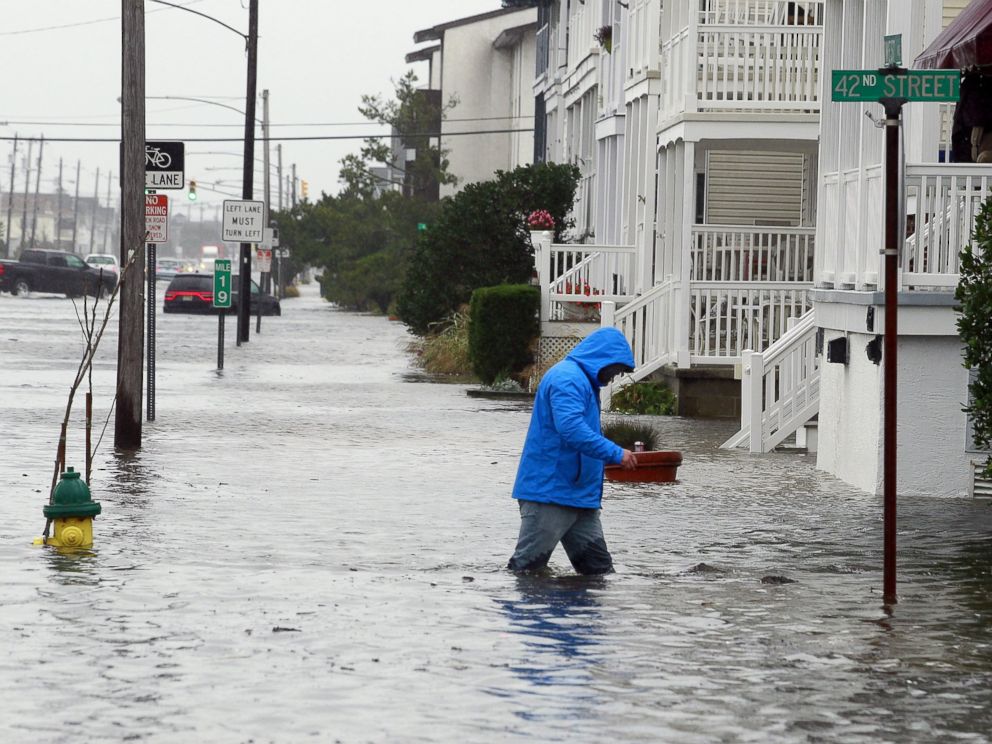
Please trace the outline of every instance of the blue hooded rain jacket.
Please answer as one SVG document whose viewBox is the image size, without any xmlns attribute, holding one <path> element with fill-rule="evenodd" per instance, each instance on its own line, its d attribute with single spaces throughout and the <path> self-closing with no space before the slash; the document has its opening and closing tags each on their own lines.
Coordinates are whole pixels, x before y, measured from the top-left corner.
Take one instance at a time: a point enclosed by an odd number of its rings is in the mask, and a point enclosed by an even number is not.
<svg viewBox="0 0 992 744">
<path fill-rule="evenodd" d="M 609 364 L 623 364 L 633 368 L 634 360 L 630 345 L 620 331 L 614 328 L 604 328 L 594 332 L 577 345 L 570 354 L 546 373 L 538 388 L 512 495 L 516 499 L 583 508 L 601 508 L 604 463 L 618 464 L 622 461 L 623 449 L 601 435 L 598 372 Z"/>
</svg>

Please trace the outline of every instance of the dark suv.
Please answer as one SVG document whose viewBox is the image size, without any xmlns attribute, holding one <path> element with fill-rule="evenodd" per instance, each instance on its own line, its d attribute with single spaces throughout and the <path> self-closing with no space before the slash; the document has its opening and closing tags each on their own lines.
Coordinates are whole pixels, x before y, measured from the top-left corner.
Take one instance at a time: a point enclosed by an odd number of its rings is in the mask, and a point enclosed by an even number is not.
<svg viewBox="0 0 992 744">
<path fill-rule="evenodd" d="M 85 294 L 99 296 L 111 293 L 117 284 L 117 273 L 101 270 L 86 263 L 81 257 L 69 252 L 45 249 L 24 249 L 18 261 L 4 261 L 0 267 L 0 289 L 19 295 L 26 295 L 31 292 L 58 293 L 73 297 Z"/>
<path fill-rule="evenodd" d="M 163 308 L 164 312 L 169 313 L 217 314 L 220 310 L 213 307 L 213 274 L 186 273 L 181 273 L 176 275 L 170 282 L 165 293 Z M 262 315 L 281 315 L 281 307 L 279 301 L 271 295 L 261 292 L 256 282 L 251 280 L 251 289 L 250 312 L 254 315 L 260 309 Z M 228 313 L 236 313 L 238 306 L 238 277 L 234 275 L 232 283 L 235 289 L 232 295 L 232 306 Z"/>
</svg>

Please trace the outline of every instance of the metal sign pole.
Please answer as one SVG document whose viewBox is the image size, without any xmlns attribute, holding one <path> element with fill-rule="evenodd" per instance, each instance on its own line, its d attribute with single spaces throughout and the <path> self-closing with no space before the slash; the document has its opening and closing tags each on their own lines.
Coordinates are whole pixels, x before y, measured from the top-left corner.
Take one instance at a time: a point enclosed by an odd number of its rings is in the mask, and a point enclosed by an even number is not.
<svg viewBox="0 0 992 744">
<path fill-rule="evenodd" d="M 883 500 L 884 504 L 883 531 L 884 554 L 883 561 L 883 603 L 896 604 L 897 478 L 897 379 L 898 337 L 898 274 L 899 246 L 903 238 L 901 226 L 900 140 L 901 113 L 905 99 L 882 99 L 885 110 L 885 236 L 884 249 L 885 309 L 883 360 L 884 411 L 883 430 Z"/>
<path fill-rule="evenodd" d="M 218 343 L 217 370 L 224 370 L 224 349 L 225 323 L 226 313 L 222 310 L 218 316 Z"/>
<path fill-rule="evenodd" d="M 150 242 L 147 246 L 147 264 L 146 268 L 147 280 L 147 321 L 146 342 L 147 364 L 146 368 L 147 378 L 147 401 L 146 420 L 150 422 L 155 420 L 155 399 L 156 337 L 155 333 L 156 327 L 156 300 L 155 296 L 156 282 L 156 263 L 157 245 Z"/>
</svg>

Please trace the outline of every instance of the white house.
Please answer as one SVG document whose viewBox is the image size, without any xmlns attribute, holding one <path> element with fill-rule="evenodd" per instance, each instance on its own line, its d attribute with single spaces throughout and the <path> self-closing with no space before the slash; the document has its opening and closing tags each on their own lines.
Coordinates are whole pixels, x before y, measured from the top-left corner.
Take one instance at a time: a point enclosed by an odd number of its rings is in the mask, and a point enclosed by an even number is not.
<svg viewBox="0 0 992 744">
<path fill-rule="evenodd" d="M 745 350 L 763 350 L 787 331 L 791 321 L 810 309 L 813 274 L 820 65 L 824 3 L 781 0 L 557 0 L 539 12 L 537 80 L 538 137 L 547 159 L 576 163 L 583 174 L 573 213 L 577 245 L 540 246 L 538 263 L 546 293 L 543 334 L 548 340 L 572 337 L 584 330 L 566 323 L 589 294 L 616 304 L 616 315 L 603 318 L 626 332 L 639 363 L 635 378 L 663 371 L 675 382 L 687 413 L 726 412 L 738 401 L 733 373 Z"/>
<path fill-rule="evenodd" d="M 438 91 L 441 106 L 452 100 L 457 102 L 441 123 L 441 148 L 448 151 L 449 170 L 458 180 L 457 185 L 441 185 L 440 196 L 450 195 L 466 184 L 492 179 L 495 170 L 507 170 L 534 161 L 534 100 L 531 89 L 535 61 L 537 9 L 526 8 L 497 10 L 444 23 L 416 32 L 414 38 L 415 43 L 434 42 L 429 46 L 412 52 L 405 57 L 408 63 L 426 61 L 429 65 L 428 90 Z"/>
<path fill-rule="evenodd" d="M 904 106 L 904 165 L 905 241 L 900 258 L 898 372 L 898 485 L 900 494 L 965 495 L 975 483 L 967 419 L 961 408 L 967 403 L 967 371 L 962 367 L 960 341 L 956 330 L 953 292 L 958 280 L 958 254 L 971 235 L 977 207 L 992 194 L 992 165 L 949 162 L 948 126 L 954 105 L 911 103 Z M 818 466 L 865 490 L 879 493 L 882 485 L 882 365 L 871 345 L 884 333 L 884 275 L 878 250 L 883 240 L 883 133 L 865 114 L 881 118 L 881 105 L 837 103 L 825 107 L 822 119 L 820 203 L 814 315 L 825 344 L 845 338 L 849 353 L 848 363 L 821 363 Z M 883 64 L 881 37 L 886 34 L 902 34 L 903 55 L 910 65 L 967 3 L 911 0 L 868 3 L 828 1 L 826 69 L 870 69 Z"/>
</svg>

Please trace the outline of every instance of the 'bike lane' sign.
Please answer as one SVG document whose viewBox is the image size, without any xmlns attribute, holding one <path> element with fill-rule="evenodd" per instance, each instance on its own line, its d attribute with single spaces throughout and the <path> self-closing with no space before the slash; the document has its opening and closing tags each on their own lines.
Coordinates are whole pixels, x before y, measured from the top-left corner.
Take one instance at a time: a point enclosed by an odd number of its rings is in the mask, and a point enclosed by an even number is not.
<svg viewBox="0 0 992 744">
<path fill-rule="evenodd" d="M 184 142 L 178 141 L 145 141 L 145 189 L 181 189 L 185 187 L 184 172 Z"/>
</svg>

